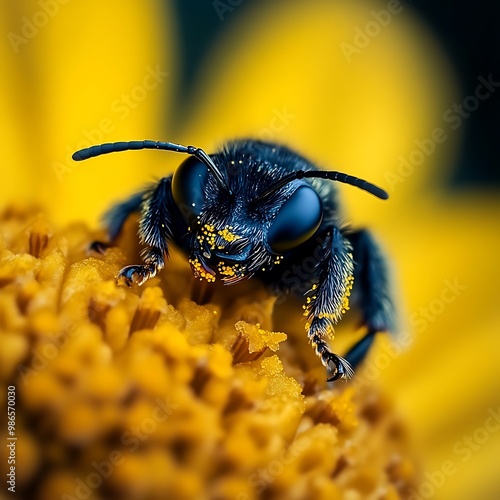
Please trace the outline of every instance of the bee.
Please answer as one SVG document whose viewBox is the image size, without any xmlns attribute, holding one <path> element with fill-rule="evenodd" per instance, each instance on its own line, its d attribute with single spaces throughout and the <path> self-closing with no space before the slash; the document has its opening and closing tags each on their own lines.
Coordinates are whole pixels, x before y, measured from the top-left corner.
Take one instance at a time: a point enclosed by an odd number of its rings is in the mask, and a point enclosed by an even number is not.
<svg viewBox="0 0 500 500">
<path fill-rule="evenodd" d="M 173 244 L 186 254 L 195 277 L 210 283 L 219 278 L 226 285 L 233 285 L 250 278 L 260 279 L 276 294 L 296 293 L 305 297 L 304 311 L 308 339 L 329 374 L 327 381 L 353 377 L 353 368 L 365 357 L 377 333 L 393 329 L 394 308 L 389 286 L 386 260 L 368 230 L 352 230 L 341 223 L 338 199 L 334 181 L 355 186 L 383 200 L 389 197 L 384 190 L 364 180 L 341 172 L 320 170 L 311 162 L 285 146 L 258 140 L 232 140 L 211 155 L 199 148 L 167 142 L 143 141 L 108 143 L 80 150 L 73 154 L 73 160 L 78 161 L 113 152 L 130 150 L 155 149 L 183 153 L 189 155 L 174 172 L 110 209 L 104 217 L 110 242 L 115 241 L 128 217 L 135 212 L 139 212 L 139 239 L 144 248 L 141 255 L 143 263 L 123 267 L 117 277 L 130 287 L 132 283 L 141 285 L 162 270 L 168 257 L 168 245 Z M 326 340 L 332 335 L 334 326 L 348 309 L 352 291 L 367 333 L 349 350 L 345 358 L 333 352 Z"/>
</svg>

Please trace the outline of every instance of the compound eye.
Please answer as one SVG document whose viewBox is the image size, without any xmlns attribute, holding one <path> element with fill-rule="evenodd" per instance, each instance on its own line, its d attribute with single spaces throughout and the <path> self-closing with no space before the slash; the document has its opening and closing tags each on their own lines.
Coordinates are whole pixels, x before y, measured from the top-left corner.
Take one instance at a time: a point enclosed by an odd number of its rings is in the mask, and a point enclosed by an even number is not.
<svg viewBox="0 0 500 500">
<path fill-rule="evenodd" d="M 172 178 L 172 195 L 175 202 L 183 217 L 187 223 L 200 214 L 205 198 L 204 192 L 209 172 L 207 166 L 195 157 L 190 157 L 179 165 Z"/>
<path fill-rule="evenodd" d="M 309 239 L 316 231 L 319 227 L 321 223 L 323 215 L 323 210 L 321 200 L 315 190 L 308 186 L 300 186 L 284 204 L 280 209 L 272 223 L 268 231 L 267 240 L 272 251 L 276 253 L 282 253 L 298 246 Z"/>
</svg>

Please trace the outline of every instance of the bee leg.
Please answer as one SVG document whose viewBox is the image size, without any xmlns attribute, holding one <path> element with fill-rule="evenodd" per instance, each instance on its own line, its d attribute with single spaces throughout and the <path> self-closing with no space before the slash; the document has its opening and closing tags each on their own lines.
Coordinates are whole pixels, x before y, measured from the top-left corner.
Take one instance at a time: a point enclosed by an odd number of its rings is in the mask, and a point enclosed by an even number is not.
<svg viewBox="0 0 500 500">
<path fill-rule="evenodd" d="M 333 328 L 347 308 L 353 281 L 354 265 L 351 245 L 336 226 L 327 231 L 323 257 L 318 261 L 317 274 L 319 273 L 319 280 L 308 293 L 305 309 L 308 320 L 306 326 L 311 343 L 323 364 L 331 373 L 328 381 L 351 378 L 354 372 L 349 362 L 340 356 L 332 352 L 329 346 L 324 339 L 333 334 Z"/>
<path fill-rule="evenodd" d="M 141 285 L 151 277 L 150 275 L 155 270 L 143 265 L 128 265 L 130 266 L 123 267 L 118 274 L 117 281 L 122 280 L 129 288 L 134 283 Z"/>
<path fill-rule="evenodd" d="M 115 205 L 107 211 L 103 218 L 104 223 L 107 228 L 109 242 L 98 241 L 93 241 L 89 246 L 89 250 L 102 254 L 109 248 L 119 235 L 126 220 L 132 213 L 139 211 L 143 200 L 144 192 L 141 192 L 134 195 L 126 200 Z"/>
<path fill-rule="evenodd" d="M 103 219 L 105 223 L 110 241 L 114 241 L 120 233 L 126 220 L 132 213 L 140 211 L 145 196 L 147 192 L 142 191 L 119 203 L 110 208 L 104 215 Z"/>
<path fill-rule="evenodd" d="M 164 266 L 164 257 L 158 253 L 156 249 L 147 249 L 147 253 L 145 258 L 146 264 L 142 265 L 130 265 L 121 269 L 116 280 L 123 280 L 126 285 L 130 287 L 134 283 L 141 285 L 148 280 L 154 277 Z"/>
<path fill-rule="evenodd" d="M 370 233 L 365 230 L 360 230 L 347 235 L 353 249 L 354 259 L 356 263 L 354 283 L 359 296 L 359 304 L 364 324 L 367 328 L 367 332 L 349 351 L 346 355 L 347 360 L 355 367 L 363 361 L 374 341 L 377 332 L 388 331 L 393 331 L 395 327 L 393 302 L 391 297 L 386 260 Z"/>
<path fill-rule="evenodd" d="M 88 248 L 91 251 L 93 251 L 100 254 L 104 254 L 106 250 L 112 246 L 110 243 L 98 240 L 93 240 L 90 244 Z"/>
<path fill-rule="evenodd" d="M 349 361 L 341 356 L 331 351 L 331 349 L 324 339 L 328 331 L 331 327 L 331 325 L 319 328 L 317 323 L 310 328 L 308 335 L 309 338 L 317 356 L 320 357 L 322 363 L 330 373 L 330 375 L 327 379 L 328 382 L 334 381 L 341 378 L 346 379 L 350 379 L 354 375 L 354 371 Z"/>
<path fill-rule="evenodd" d="M 370 330 L 353 346 L 352 346 L 345 356 L 348 361 L 353 368 L 357 368 L 360 364 L 365 358 L 371 348 L 376 336 L 377 332 L 376 330 Z"/>
<path fill-rule="evenodd" d="M 143 265 L 126 266 L 119 272 L 118 279 L 123 279 L 127 287 L 134 283 L 140 285 L 152 278 L 164 267 L 166 257 L 168 257 L 168 247 L 167 240 L 172 237 L 171 229 L 172 221 L 171 177 L 163 178 L 152 188 L 141 195 L 141 203 L 142 215 L 139 224 L 139 232 L 141 243 L 146 245 L 141 254 L 144 261 Z"/>
</svg>

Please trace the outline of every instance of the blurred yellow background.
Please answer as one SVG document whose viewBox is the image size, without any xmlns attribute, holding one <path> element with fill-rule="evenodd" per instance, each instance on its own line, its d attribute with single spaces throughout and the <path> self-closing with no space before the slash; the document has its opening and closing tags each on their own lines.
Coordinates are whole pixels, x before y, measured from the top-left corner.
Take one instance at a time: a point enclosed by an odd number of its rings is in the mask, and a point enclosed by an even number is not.
<svg viewBox="0 0 500 500">
<path fill-rule="evenodd" d="M 451 193 L 441 187 L 458 158 L 463 127 L 453 106 L 467 99 L 438 40 L 403 1 L 274 2 L 245 5 L 245 13 L 226 26 L 227 19 L 243 7 L 240 2 L 213 2 L 213 13 L 225 28 L 209 52 L 188 98 L 180 102 L 182 58 L 175 13 L 169 2 L 28 0 L 4 3 L 1 8 L 0 81 L 0 132 L 2 139 L 2 180 L 0 187 L 2 208 L 14 202 L 43 205 L 57 225 L 81 219 L 96 227 L 105 208 L 154 179 L 173 171 L 183 157 L 157 152 L 114 154 L 76 165 L 69 157 L 76 149 L 103 142 L 149 139 L 192 144 L 210 151 L 231 137 L 253 136 L 286 143 L 325 168 L 335 168 L 372 181 L 390 191 L 391 199 L 383 203 L 356 189 L 341 187 L 346 217 L 353 225 L 371 227 L 392 259 L 401 314 L 401 333 L 410 332 L 414 342 L 400 355 L 381 341 L 359 376 L 379 382 L 390 392 L 408 422 L 423 460 L 424 477 L 419 497 L 447 499 L 499 499 L 498 459 L 500 448 L 499 278 L 500 268 L 496 258 L 500 205 L 497 192 L 477 189 Z M 488 106 L 496 90 L 486 74 L 477 76 L 483 87 L 478 106 Z"/>
</svg>

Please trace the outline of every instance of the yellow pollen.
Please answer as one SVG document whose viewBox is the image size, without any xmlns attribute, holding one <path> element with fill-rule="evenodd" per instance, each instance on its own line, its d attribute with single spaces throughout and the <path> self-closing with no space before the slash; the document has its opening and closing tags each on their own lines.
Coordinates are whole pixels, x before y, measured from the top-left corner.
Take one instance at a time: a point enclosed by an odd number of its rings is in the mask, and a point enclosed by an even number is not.
<svg viewBox="0 0 500 500">
<path fill-rule="evenodd" d="M 234 268 L 234 266 L 226 265 L 225 266 L 224 262 L 220 262 L 218 265 L 218 269 L 220 274 L 226 276 L 233 276 L 236 274 Z"/>
<path fill-rule="evenodd" d="M 230 226 L 223 229 L 224 230 L 219 230 L 217 234 L 222 237 L 222 238 L 228 242 L 231 242 L 241 238 L 240 236 L 235 234 L 231 232 L 232 228 L 232 226 Z"/>
<path fill-rule="evenodd" d="M 215 282 L 215 276 L 205 271 L 198 259 L 189 259 L 189 263 L 194 267 L 195 273 L 200 279 L 200 280 L 205 279 L 209 282 Z"/>
</svg>

